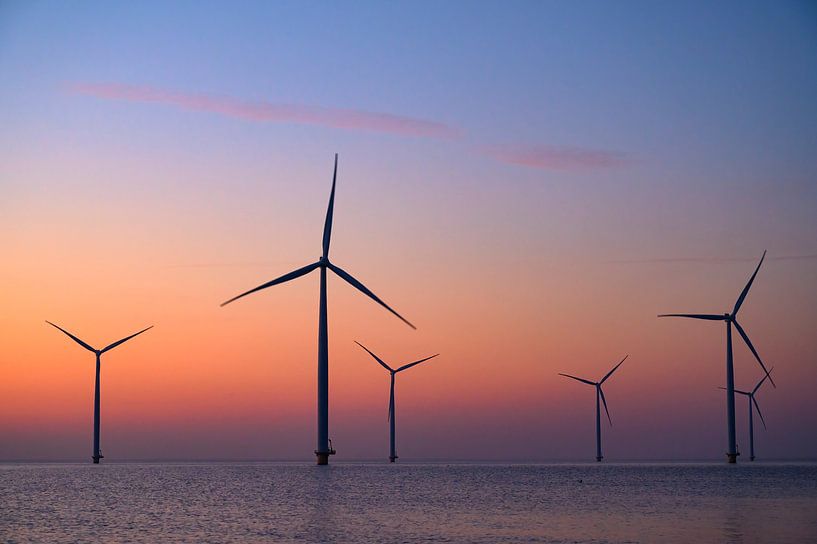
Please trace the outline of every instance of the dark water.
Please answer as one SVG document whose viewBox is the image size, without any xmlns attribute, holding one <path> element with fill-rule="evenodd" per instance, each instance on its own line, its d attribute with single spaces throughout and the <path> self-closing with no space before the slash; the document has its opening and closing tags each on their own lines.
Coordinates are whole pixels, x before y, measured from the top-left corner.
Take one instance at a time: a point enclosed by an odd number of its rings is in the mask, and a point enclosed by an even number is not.
<svg viewBox="0 0 817 544">
<path fill-rule="evenodd" d="M 340 542 L 345 543 L 412 542 L 817 542 L 817 465 L 811 464 L 696 464 L 657 465 L 643 464 L 600 465 L 338 464 L 325 468 L 303 464 L 106 464 L 97 466 L 74 464 L 0 464 L 0 542 L 194 542 Z"/>
</svg>

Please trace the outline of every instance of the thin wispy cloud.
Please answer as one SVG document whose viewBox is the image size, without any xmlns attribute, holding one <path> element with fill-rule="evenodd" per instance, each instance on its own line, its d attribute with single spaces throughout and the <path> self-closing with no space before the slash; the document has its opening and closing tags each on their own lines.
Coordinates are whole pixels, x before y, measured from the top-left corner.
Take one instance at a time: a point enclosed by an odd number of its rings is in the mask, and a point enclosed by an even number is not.
<svg viewBox="0 0 817 544">
<path fill-rule="evenodd" d="M 624 166 L 633 162 L 625 153 L 611 151 L 573 147 L 549 146 L 545 145 L 531 146 L 520 146 L 498 145 L 496 146 L 483 146 L 478 148 L 478 152 L 501 162 L 545 170 L 578 171 L 605 169 Z"/>
<path fill-rule="evenodd" d="M 71 93 L 108 100 L 160 104 L 177 107 L 184 110 L 205 112 L 257 122 L 298 124 L 322 126 L 347 130 L 376 132 L 419 137 L 446 139 L 455 139 L 461 136 L 460 129 L 439 122 L 386 113 L 340 108 L 243 100 L 221 96 L 173 91 L 146 86 L 127 85 L 116 83 L 73 83 L 67 87 Z"/>
<path fill-rule="evenodd" d="M 758 255 L 753 257 L 690 257 L 660 258 L 621 260 L 612 260 L 606 262 L 616 264 L 681 264 L 686 263 L 717 264 L 755 262 L 758 260 Z M 792 255 L 770 256 L 765 260 L 774 261 L 789 261 L 812 260 L 817 259 L 817 254 L 803 254 L 799 255 Z"/>
<path fill-rule="evenodd" d="M 321 126 L 345 130 L 374 132 L 435 139 L 456 140 L 464 138 L 465 132 L 459 128 L 440 122 L 380 112 L 299 104 L 292 104 L 244 100 L 226 96 L 176 91 L 148 86 L 110 83 L 77 82 L 65 86 L 70 93 L 102 100 L 164 105 L 184 110 L 209 113 L 254 122 Z M 472 146 L 473 151 L 499 162 L 546 170 L 575 171 L 589 171 L 624 166 L 632 162 L 626 153 L 569 146 L 521 145 Z"/>
<path fill-rule="evenodd" d="M 205 262 L 193 263 L 171 264 L 160 267 L 169 269 L 172 268 L 231 268 L 254 267 L 264 267 L 286 265 L 292 264 L 291 262 L 283 261 L 247 261 L 243 262 Z"/>
</svg>

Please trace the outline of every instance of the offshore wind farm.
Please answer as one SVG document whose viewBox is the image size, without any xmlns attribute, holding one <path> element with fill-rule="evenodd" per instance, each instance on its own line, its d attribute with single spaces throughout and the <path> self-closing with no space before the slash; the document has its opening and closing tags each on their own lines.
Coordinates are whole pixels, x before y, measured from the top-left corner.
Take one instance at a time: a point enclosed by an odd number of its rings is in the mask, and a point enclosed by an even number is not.
<svg viewBox="0 0 817 544">
<path fill-rule="evenodd" d="M 806 2 L 716 4 L 486 2 L 305 4 L 280 2 L 112 4 L 89 0 L 78 3 L 0 2 L 0 453 L 0 542 L 424 543 L 429 542 L 817 542 L 817 267 L 816 10 Z"/>
</svg>

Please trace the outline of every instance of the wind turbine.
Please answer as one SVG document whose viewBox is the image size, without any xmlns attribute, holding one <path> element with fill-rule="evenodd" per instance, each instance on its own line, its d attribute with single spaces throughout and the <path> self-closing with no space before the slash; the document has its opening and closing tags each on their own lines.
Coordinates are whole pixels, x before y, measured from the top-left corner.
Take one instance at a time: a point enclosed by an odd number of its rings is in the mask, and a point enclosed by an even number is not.
<svg viewBox="0 0 817 544">
<path fill-rule="evenodd" d="M 96 357 L 95 387 L 94 400 L 94 428 L 93 451 L 93 463 L 98 464 L 100 459 L 104 457 L 100 454 L 100 379 L 101 355 L 140 334 L 154 327 L 152 326 L 148 327 L 138 332 L 117 341 L 100 350 L 94 348 L 69 332 L 55 324 L 46 320 L 46 323 L 58 329 L 84 348 L 94 353 Z"/>
<path fill-rule="evenodd" d="M 744 301 L 766 255 L 765 249 L 762 256 L 754 272 L 738 298 L 731 313 L 717 314 L 662 314 L 657 317 L 678 317 L 726 322 L 726 385 L 727 415 L 728 447 L 727 457 L 729 463 L 736 463 L 737 455 L 735 423 L 735 399 L 732 338 L 732 324 L 734 326 L 756 359 L 774 387 L 776 387 L 765 366 L 747 335 L 736 319 L 737 314 Z"/>
<path fill-rule="evenodd" d="M 627 359 L 628 355 L 624 355 L 626 356 L 606 374 L 599 382 L 595 382 L 585 379 L 563 373 L 559 373 L 559 375 L 574 379 L 580 382 L 594 386 L 596 389 L 596 461 L 599 462 L 603 459 L 601 444 L 600 399 L 603 404 L 611 427 L 612 423 L 604 394 L 602 389 L 602 385 L 619 367 L 623 362 Z"/>
<path fill-rule="evenodd" d="M 438 356 L 439 353 L 399 367 L 397 369 L 393 369 L 376 355 L 363 345 L 356 341 L 356 343 L 367 352 L 382 366 L 390 373 L 390 386 L 389 413 L 388 417 L 390 424 L 390 451 L 389 460 L 393 463 L 397 459 L 395 441 L 395 399 L 394 395 L 395 379 L 396 374 L 428 360 Z"/>
<path fill-rule="evenodd" d="M 317 400 L 317 448 L 315 452 L 318 465 L 327 465 L 329 456 L 336 452 L 331 446 L 328 435 L 328 333 L 327 310 L 327 268 L 382 306 L 412 328 L 417 328 L 385 303 L 359 281 L 329 260 L 330 241 L 332 226 L 338 155 L 335 154 L 333 181 L 323 232 L 323 251 L 318 261 L 293 271 L 230 299 L 220 305 L 224 306 L 245 296 L 263 289 L 301 277 L 316 269 L 320 269 L 320 293 L 318 343 Z"/>
<path fill-rule="evenodd" d="M 750 462 L 755 460 L 753 436 L 753 404 L 759 415 L 765 429 L 766 425 L 758 404 L 755 397 L 755 394 L 768 377 L 769 378 L 773 368 L 769 370 L 769 374 L 765 375 L 757 384 L 751 392 L 744 391 L 735 389 L 735 393 L 747 396 L 748 400 L 749 417 L 748 421 L 749 425 L 750 457 Z M 720 389 L 726 389 L 722 387 Z"/>
</svg>

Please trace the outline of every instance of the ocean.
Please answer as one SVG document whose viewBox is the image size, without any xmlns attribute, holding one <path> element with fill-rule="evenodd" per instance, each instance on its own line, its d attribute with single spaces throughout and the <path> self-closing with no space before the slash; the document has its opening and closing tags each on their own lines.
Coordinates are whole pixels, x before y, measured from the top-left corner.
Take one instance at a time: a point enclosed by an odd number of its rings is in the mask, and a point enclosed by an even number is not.
<svg viewBox="0 0 817 544">
<path fill-rule="evenodd" d="M 701 542 L 817 542 L 817 464 L 776 463 L 708 464 L 597 464 L 337 463 L 324 468 L 305 463 L 162 463 L 28 464 L 0 463 L 0 542 L 72 542 L 309 543 L 532 542 L 560 543 Z"/>
</svg>

